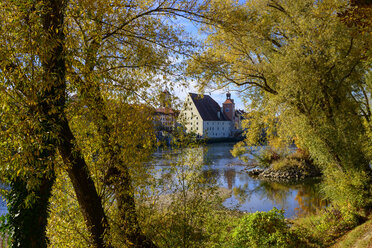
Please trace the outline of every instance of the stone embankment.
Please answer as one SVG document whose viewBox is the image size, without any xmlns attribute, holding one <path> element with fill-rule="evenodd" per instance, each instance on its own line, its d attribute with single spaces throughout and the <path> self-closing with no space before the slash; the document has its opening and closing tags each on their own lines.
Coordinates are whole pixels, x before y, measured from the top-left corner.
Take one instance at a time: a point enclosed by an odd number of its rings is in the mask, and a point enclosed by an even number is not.
<svg viewBox="0 0 372 248">
<path fill-rule="evenodd" d="M 275 169 L 271 167 L 267 169 L 256 169 L 250 170 L 247 172 L 251 177 L 255 177 L 261 179 L 273 181 L 285 181 L 283 182 L 294 181 L 303 180 L 303 179 L 316 177 L 321 176 L 321 172 L 316 168 L 312 166 L 303 167 L 299 168 L 299 167 L 294 166 L 292 167 L 284 167 L 279 169 Z"/>
</svg>

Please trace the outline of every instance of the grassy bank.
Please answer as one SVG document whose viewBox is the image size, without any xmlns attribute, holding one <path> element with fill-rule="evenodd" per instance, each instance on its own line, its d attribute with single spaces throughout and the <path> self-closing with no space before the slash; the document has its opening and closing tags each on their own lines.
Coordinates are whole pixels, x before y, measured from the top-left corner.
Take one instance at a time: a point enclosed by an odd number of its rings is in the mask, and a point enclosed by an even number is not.
<svg viewBox="0 0 372 248">
<path fill-rule="evenodd" d="M 329 207 L 315 214 L 293 219 L 285 219 L 282 211 L 274 210 L 267 212 L 246 213 L 227 209 L 222 206 L 223 201 L 231 195 L 231 191 L 224 188 L 218 188 L 211 194 L 195 194 L 195 192 L 186 192 L 178 194 L 161 195 L 152 207 L 147 202 L 141 209 L 145 222 L 142 224 L 146 233 L 152 236 L 160 247 L 218 247 L 222 248 L 269 247 L 292 248 L 290 247 L 317 248 L 330 247 L 335 248 L 350 247 L 358 247 L 367 248 L 371 247 L 372 223 L 371 216 L 366 216 L 361 213 L 352 212 L 345 208 Z"/>
<path fill-rule="evenodd" d="M 293 220 L 291 228 L 293 232 L 305 245 L 307 247 L 321 248 L 326 247 L 338 248 L 347 247 L 364 247 L 368 248 L 372 247 L 371 239 L 372 237 L 372 222 L 371 215 L 367 216 L 362 212 L 358 213 L 350 211 L 346 208 L 341 208 L 329 207 L 321 211 L 316 214 L 304 217 L 300 217 Z"/>
<path fill-rule="evenodd" d="M 338 240 L 337 241 L 331 248 L 371 248 L 372 246 L 372 217 L 370 217 L 370 219 L 364 223 L 358 226 L 352 230 L 348 232 Z"/>
</svg>

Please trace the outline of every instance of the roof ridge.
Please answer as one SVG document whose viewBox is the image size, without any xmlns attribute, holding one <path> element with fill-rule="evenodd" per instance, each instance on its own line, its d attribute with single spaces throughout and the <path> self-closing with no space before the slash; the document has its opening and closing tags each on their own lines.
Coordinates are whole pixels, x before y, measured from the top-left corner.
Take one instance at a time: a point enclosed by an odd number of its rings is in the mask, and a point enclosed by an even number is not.
<svg viewBox="0 0 372 248">
<path fill-rule="evenodd" d="M 189 92 L 189 94 L 195 106 L 201 117 L 204 121 L 228 121 L 224 114 L 222 113 L 221 108 L 221 107 L 211 96 L 202 94 L 198 94 Z M 218 115 L 218 112 L 220 112 L 220 115 Z"/>
</svg>

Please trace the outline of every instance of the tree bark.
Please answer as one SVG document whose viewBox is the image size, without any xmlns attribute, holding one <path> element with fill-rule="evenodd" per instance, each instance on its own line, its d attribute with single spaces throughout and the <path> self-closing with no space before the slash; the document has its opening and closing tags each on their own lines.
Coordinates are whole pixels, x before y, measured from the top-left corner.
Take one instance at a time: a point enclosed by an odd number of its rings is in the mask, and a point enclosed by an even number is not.
<svg viewBox="0 0 372 248">
<path fill-rule="evenodd" d="M 42 22 L 43 26 L 45 42 L 45 49 L 40 57 L 45 72 L 44 75 L 42 89 L 38 97 L 39 101 L 40 110 L 44 115 L 53 125 L 54 130 L 51 131 L 58 137 L 57 146 L 64 162 L 68 167 L 67 171 L 71 180 L 81 209 L 89 231 L 92 236 L 94 248 L 108 248 L 112 246 L 104 242 L 104 235 L 108 228 L 107 220 L 104 211 L 101 200 L 97 192 L 93 181 L 89 174 L 89 170 L 80 151 L 74 144 L 76 144 L 75 138 L 69 126 L 67 118 L 64 110 L 65 106 L 66 80 L 65 76 L 66 72 L 64 48 L 64 44 L 65 38 L 63 32 L 63 28 L 66 0 L 51 0 L 42 2 L 43 6 Z"/>
<path fill-rule="evenodd" d="M 79 149 L 74 145 L 75 139 L 68 124 L 67 120 L 65 117 L 61 122 L 61 128 L 62 126 L 59 149 L 64 162 L 68 167 L 67 171 L 72 183 L 81 209 L 89 231 L 92 236 L 94 247 L 99 248 L 107 248 L 112 247 L 104 242 L 104 235 L 108 230 L 109 228 L 107 220 L 102 204 L 101 199 L 97 192 L 93 181 L 89 174 L 89 170 Z"/>
<path fill-rule="evenodd" d="M 102 150 L 106 152 L 105 156 L 109 158 L 108 162 L 109 166 L 107 170 L 105 181 L 114 189 L 115 198 L 119 212 L 119 228 L 129 247 L 148 248 L 155 248 L 157 247 L 142 231 L 138 221 L 134 194 L 134 190 L 132 184 L 132 179 L 125 161 L 120 156 L 120 149 L 123 149 L 116 142 L 112 142 L 112 131 L 114 128 L 111 122 L 105 114 L 104 109 L 104 102 L 99 87 L 85 83 L 83 88 L 82 86 L 80 90 L 82 95 L 90 109 L 92 118 L 92 120 L 98 128 L 98 132 L 100 137 L 103 148 Z"/>
<path fill-rule="evenodd" d="M 12 248 L 48 248 L 48 240 L 46 236 L 46 228 L 48 216 L 48 202 L 50 197 L 53 184 L 55 180 L 55 176 L 51 174 L 48 178 L 47 176 L 41 179 L 41 186 L 30 191 L 27 188 L 27 183 L 22 179 L 17 179 L 12 182 L 10 186 L 10 190 L 8 200 L 8 209 L 10 217 L 9 224 L 13 227 L 14 231 L 12 238 Z M 32 194 L 34 194 L 33 200 L 30 204 L 25 206 L 25 200 Z"/>
</svg>

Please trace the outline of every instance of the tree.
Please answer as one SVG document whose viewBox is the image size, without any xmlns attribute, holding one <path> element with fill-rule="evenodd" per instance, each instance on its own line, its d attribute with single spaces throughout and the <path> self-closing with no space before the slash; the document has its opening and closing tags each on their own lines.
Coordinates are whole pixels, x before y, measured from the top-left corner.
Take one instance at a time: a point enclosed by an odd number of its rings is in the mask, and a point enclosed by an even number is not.
<svg viewBox="0 0 372 248">
<path fill-rule="evenodd" d="M 189 72 L 204 82 L 203 87 L 211 86 L 211 82 L 216 82 L 219 87 L 231 84 L 238 87 L 247 100 L 251 117 L 247 122 L 247 137 L 245 145 L 254 145 L 258 138 L 257 132 L 261 131 L 262 123 L 268 130 L 268 139 L 280 136 L 282 140 L 290 142 L 296 136 L 297 144 L 309 150 L 312 157 L 324 170 L 327 180 L 333 183 L 333 198 L 342 198 L 336 182 L 342 178 L 349 183 L 348 187 L 362 199 L 368 198 L 371 173 L 369 166 L 370 159 L 363 150 L 366 129 L 362 120 L 370 120 L 371 116 L 368 106 L 371 95 L 366 93 L 365 73 L 371 68 L 365 62 L 369 55 L 370 33 L 358 32 L 358 28 L 344 24 L 338 14 L 350 8 L 345 1 L 290 1 L 264 0 L 260 1 L 248 1 L 244 4 L 239 4 L 233 1 L 215 1 L 211 7 L 209 21 L 203 28 L 208 34 L 205 51 L 190 63 Z M 349 195 L 346 200 L 359 205 L 365 205 L 368 201 L 356 202 L 354 196 Z M 362 180 L 353 184 L 355 177 Z"/>
<path fill-rule="evenodd" d="M 54 180 L 54 163 L 57 140 L 54 130 L 63 105 L 64 95 L 63 83 L 65 75 L 63 71 L 63 59 L 60 55 L 63 50 L 60 42 L 63 38 L 63 33 L 54 32 L 62 25 L 61 13 L 54 13 L 53 8 L 55 4 L 63 6 L 61 1 L 50 2 L 44 5 L 28 2 L 16 2 L 2 1 L 1 6 L 1 21 L 8 24 L 2 26 L 0 67 L 1 71 L 2 124 L 2 180 L 10 184 L 9 200 L 10 224 L 13 228 L 13 247 L 46 247 L 45 227 L 48 215 L 48 200 Z M 37 58 L 36 52 L 39 47 L 35 46 L 35 42 L 40 42 L 44 47 Z M 42 67 L 44 71 L 36 71 L 37 67 Z M 38 19 L 34 14 L 41 14 Z M 58 98 L 54 96 L 60 94 Z"/>
<path fill-rule="evenodd" d="M 98 189 L 102 186 L 113 192 L 119 218 L 118 225 L 124 235 L 120 236 L 128 246 L 141 247 L 156 247 L 143 233 L 137 222 L 131 168 L 140 163 L 152 151 L 151 142 L 144 142 L 136 129 L 125 139 L 117 134 L 118 130 L 125 130 L 131 122 L 143 128 L 148 127 L 138 122 L 141 118 L 124 119 L 117 113 L 133 113 L 133 104 L 137 104 L 140 97 L 146 99 L 147 89 L 151 86 L 150 82 L 161 72 L 165 72 L 172 61 L 169 56 L 184 51 L 185 46 L 193 43 L 178 40 L 179 32 L 166 22 L 172 16 L 180 16 L 187 17 L 198 8 L 197 1 L 131 1 L 127 2 L 91 0 L 77 1 L 58 0 L 42 1 L 9 1 L 1 2 L 1 19 L 3 23 L 0 52 L 1 56 L 0 61 L 2 87 L 1 96 L 4 101 L 3 113 L 11 120 L 3 126 L 2 138 L 3 146 L 7 148 L 6 160 L 2 161 L 3 178 L 20 185 L 21 189 L 17 195 L 28 189 L 33 182 L 46 180 L 47 187 L 37 199 L 46 207 L 53 181 L 56 163 L 55 158 L 63 161 L 63 168 L 67 173 L 71 181 L 94 247 L 113 247 L 110 238 L 114 223 L 108 219 L 103 204 L 103 197 Z M 81 116 L 85 125 L 93 125 L 93 136 L 98 145 L 96 152 L 85 148 L 96 146 L 77 139 L 84 125 L 74 125 L 74 119 L 78 118 L 81 111 L 85 114 Z M 99 158 L 101 177 L 92 170 L 90 158 L 95 156 Z M 47 214 L 45 214 L 39 226 L 44 234 Z M 119 107 L 116 114 L 110 112 L 113 101 Z M 44 188 L 43 183 L 35 183 L 35 192 Z M 27 191 L 26 199 L 31 198 L 35 200 L 33 191 Z M 33 212 L 38 211 L 35 204 L 28 209 Z M 33 145 L 31 150 L 22 149 L 29 144 Z M 14 206 L 21 210 L 22 200 Z M 22 233 L 24 226 L 14 231 Z M 38 237 L 38 233 L 30 232 L 31 236 Z M 21 246 L 25 247 L 31 244 L 26 241 Z M 31 160 L 32 168 L 27 166 Z M 70 99 L 74 93 L 76 98 Z"/>
</svg>

